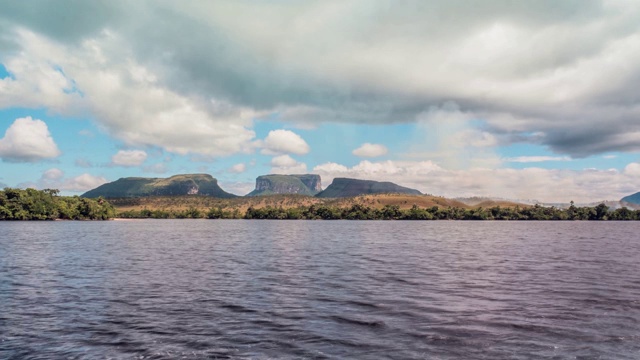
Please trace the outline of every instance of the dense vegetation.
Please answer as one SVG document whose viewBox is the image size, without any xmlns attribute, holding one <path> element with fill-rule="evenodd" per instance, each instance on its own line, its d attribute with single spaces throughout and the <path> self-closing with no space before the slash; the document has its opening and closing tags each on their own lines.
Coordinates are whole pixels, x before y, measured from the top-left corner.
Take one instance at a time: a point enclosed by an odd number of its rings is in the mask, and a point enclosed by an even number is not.
<svg viewBox="0 0 640 360">
<path fill-rule="evenodd" d="M 103 199 L 93 199 L 81 198 L 77 196 L 71 197 L 59 196 L 59 191 L 51 189 L 37 190 L 29 188 L 25 190 L 9 188 L 5 188 L 4 190 L 0 190 L 0 220 L 54 220 L 58 219 L 77 220 L 107 220 L 115 217 L 116 212 L 113 206 Z"/>
<path fill-rule="evenodd" d="M 409 209 L 402 209 L 396 205 L 388 205 L 380 209 L 356 204 L 349 207 L 338 207 L 322 205 L 312 205 L 307 207 L 287 208 L 269 206 L 261 208 L 249 207 L 243 215 L 239 210 L 226 211 L 218 207 L 213 207 L 205 212 L 193 207 L 185 210 L 131 210 L 120 213 L 118 217 L 129 218 L 185 218 L 234 219 L 315 219 L 336 220 L 340 219 L 351 220 L 640 220 L 640 210 L 631 210 L 623 208 L 612 211 L 604 204 L 593 207 L 577 207 L 573 205 L 566 209 L 539 206 L 507 208 L 500 207 L 469 209 L 448 207 L 444 208 L 439 207 L 421 208 L 415 205 Z"/>
</svg>

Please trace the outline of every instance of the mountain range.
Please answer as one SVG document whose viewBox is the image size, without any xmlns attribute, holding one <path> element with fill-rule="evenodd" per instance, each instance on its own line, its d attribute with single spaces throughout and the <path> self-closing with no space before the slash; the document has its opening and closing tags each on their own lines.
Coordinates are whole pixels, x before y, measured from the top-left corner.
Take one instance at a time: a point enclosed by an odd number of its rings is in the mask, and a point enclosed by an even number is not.
<svg viewBox="0 0 640 360">
<path fill-rule="evenodd" d="M 344 198 L 364 195 L 385 194 L 422 195 L 420 191 L 395 184 L 391 182 L 384 182 L 346 178 L 335 178 L 329 186 L 323 190 L 320 176 L 313 174 L 283 175 L 270 174 L 257 177 L 255 188 L 247 197 L 263 197 L 273 195 L 293 195 L 312 196 L 318 198 Z M 124 198 L 158 196 L 173 196 L 196 195 L 225 199 L 235 198 L 239 196 L 224 191 L 219 185 L 217 179 L 208 174 L 183 174 L 164 178 L 126 177 L 100 186 L 83 194 L 82 197 L 93 198 L 101 197 L 108 198 Z M 608 202 L 607 205 L 612 208 L 625 207 L 634 208 L 640 208 L 640 192 L 622 198 L 619 202 Z M 488 206 L 492 204 L 509 204 L 514 203 L 503 200 L 494 200 L 486 198 L 459 199 L 470 205 L 477 205 Z M 566 207 L 568 204 L 559 204 L 555 207 Z"/>
<path fill-rule="evenodd" d="M 320 176 L 313 174 L 291 175 L 272 175 L 259 176 L 256 180 L 256 189 L 245 196 L 251 197 L 284 194 L 293 194 L 319 197 L 324 198 L 338 198 L 372 194 L 396 193 L 400 194 L 421 195 L 418 190 L 408 188 L 389 182 L 383 182 L 345 178 L 335 178 L 330 186 L 322 190 Z M 134 177 L 122 178 L 110 183 L 104 184 L 83 194 L 82 197 L 96 198 L 101 196 L 105 198 L 118 198 L 158 196 L 201 195 L 222 198 L 231 198 L 236 196 L 225 191 L 219 186 L 217 180 L 208 174 L 184 174 L 165 178 L 148 178 Z"/>
</svg>

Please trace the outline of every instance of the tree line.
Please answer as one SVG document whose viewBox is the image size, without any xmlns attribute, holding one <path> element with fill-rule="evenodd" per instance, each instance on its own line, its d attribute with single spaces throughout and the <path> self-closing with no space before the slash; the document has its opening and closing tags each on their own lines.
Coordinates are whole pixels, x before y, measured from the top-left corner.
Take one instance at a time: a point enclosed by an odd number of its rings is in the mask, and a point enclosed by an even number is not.
<svg viewBox="0 0 640 360">
<path fill-rule="evenodd" d="M 0 190 L 0 220 L 55 220 L 59 219 L 72 220 L 107 220 L 116 217 L 116 210 L 110 203 L 101 198 L 95 199 L 82 198 L 77 196 L 70 197 L 66 196 L 59 196 L 59 190 L 53 189 L 38 190 L 30 188 L 26 189 L 5 188 L 4 190 Z"/>
<path fill-rule="evenodd" d="M 58 219 L 79 220 L 107 220 L 115 217 L 130 218 L 180 219 L 187 218 L 228 219 L 271 219 L 378 220 L 640 220 L 640 210 L 632 210 L 625 207 L 613 210 L 603 203 L 593 207 L 577 207 L 573 203 L 566 209 L 536 205 L 523 207 L 497 207 L 468 209 L 453 207 L 430 207 L 422 208 L 415 205 L 408 209 L 402 209 L 397 205 L 386 205 L 382 209 L 360 204 L 348 206 L 315 205 L 285 208 L 272 206 L 257 208 L 251 206 L 244 212 L 236 208 L 211 207 L 207 210 L 191 207 L 179 210 L 171 209 L 147 209 L 122 211 L 118 213 L 111 203 L 101 198 L 93 199 L 77 197 L 59 196 L 59 191 L 54 189 L 39 190 L 6 188 L 0 191 L 0 220 L 54 220 Z"/>
<path fill-rule="evenodd" d="M 426 208 L 422 208 L 415 205 L 409 209 L 402 209 L 396 205 L 387 205 L 380 209 L 360 204 L 355 204 L 349 207 L 341 207 L 322 205 L 315 205 L 286 208 L 269 206 L 259 208 L 249 207 L 243 214 L 239 209 L 227 210 L 218 207 L 212 207 L 205 212 L 193 207 L 182 210 L 151 210 L 147 209 L 137 210 L 131 210 L 119 213 L 117 217 L 128 218 L 197 218 L 220 219 L 268 219 L 293 220 L 300 219 L 315 220 L 319 219 L 328 220 L 601 220 L 640 220 L 640 210 L 632 210 L 625 208 L 610 210 L 608 206 L 603 203 L 593 207 L 578 207 L 573 204 L 565 209 L 537 205 L 528 207 L 499 207 L 467 209 L 452 207 L 443 208 L 435 206 Z"/>
</svg>

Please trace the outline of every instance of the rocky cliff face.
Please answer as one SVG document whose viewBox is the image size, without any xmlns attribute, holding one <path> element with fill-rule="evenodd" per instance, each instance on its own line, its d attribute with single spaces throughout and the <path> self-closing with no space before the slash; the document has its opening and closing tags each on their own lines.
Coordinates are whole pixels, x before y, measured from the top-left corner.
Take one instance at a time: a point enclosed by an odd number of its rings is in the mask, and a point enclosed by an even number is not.
<svg viewBox="0 0 640 360">
<path fill-rule="evenodd" d="M 299 175 L 300 180 L 313 192 L 318 193 L 318 192 L 322 191 L 321 181 L 321 177 L 318 175 L 311 174 L 307 174 L 305 175 Z"/>
<path fill-rule="evenodd" d="M 269 175 L 259 176 L 256 180 L 256 189 L 246 196 L 255 196 L 277 194 L 287 194 L 314 195 L 322 190 L 321 185 L 321 179 L 319 175 L 307 174 L 303 175 Z"/>
</svg>

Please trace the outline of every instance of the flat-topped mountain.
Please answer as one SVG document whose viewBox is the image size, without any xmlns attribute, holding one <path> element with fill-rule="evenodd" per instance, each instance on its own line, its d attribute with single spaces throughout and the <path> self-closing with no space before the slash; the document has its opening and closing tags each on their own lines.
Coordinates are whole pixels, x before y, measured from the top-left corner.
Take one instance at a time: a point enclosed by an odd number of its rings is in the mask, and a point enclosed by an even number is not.
<svg viewBox="0 0 640 360">
<path fill-rule="evenodd" d="M 335 178 L 332 183 L 323 191 L 317 194 L 316 197 L 325 198 L 330 198 L 351 197 L 360 195 L 371 194 L 394 193 L 404 194 L 421 195 L 421 192 L 417 190 L 408 188 L 389 182 L 381 182 L 369 180 L 363 180 L 347 178 Z"/>
<path fill-rule="evenodd" d="M 296 175 L 275 175 L 265 175 L 257 177 L 255 190 L 246 195 L 249 196 L 272 195 L 277 194 L 296 194 L 313 196 L 322 190 L 321 185 L 321 179 L 319 175 L 310 174 Z"/>
<path fill-rule="evenodd" d="M 89 191 L 81 196 L 91 198 L 103 197 L 108 198 L 140 197 L 149 196 L 203 195 L 221 198 L 232 198 L 237 196 L 226 192 L 219 187 L 217 180 L 210 175 L 206 174 L 186 174 L 182 175 L 177 175 L 167 178 L 150 178 L 134 177 L 122 178 L 110 183 L 104 184 L 95 189 Z"/>
</svg>

